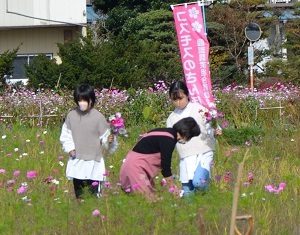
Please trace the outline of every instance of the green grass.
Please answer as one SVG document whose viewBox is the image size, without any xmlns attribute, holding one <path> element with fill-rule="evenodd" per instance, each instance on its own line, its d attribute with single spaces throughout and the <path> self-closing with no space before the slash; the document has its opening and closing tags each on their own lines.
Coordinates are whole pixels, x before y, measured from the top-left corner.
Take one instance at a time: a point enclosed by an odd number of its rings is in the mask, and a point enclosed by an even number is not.
<svg viewBox="0 0 300 235">
<path fill-rule="evenodd" d="M 60 125 L 49 129 L 38 127 L 28 128 L 21 125 L 14 125 L 10 127 L 3 125 L 0 128 L 0 169 L 5 169 L 5 173 L 0 173 L 0 228 L 0 234 L 123 234 L 200 234 L 200 218 L 199 209 L 203 207 L 203 212 L 206 234 L 229 234 L 234 187 L 237 175 L 238 164 L 241 162 L 247 148 L 249 148 L 249 154 L 244 166 L 238 203 L 238 215 L 252 214 L 254 221 L 253 234 L 266 234 L 295 235 L 300 233 L 300 227 L 299 223 L 300 213 L 299 201 L 300 185 L 299 169 L 300 165 L 300 137 L 297 128 L 289 130 L 284 129 L 279 126 L 269 130 L 265 130 L 261 140 L 251 143 L 250 147 L 229 144 L 228 139 L 221 137 L 218 143 L 212 173 L 213 178 L 208 193 L 199 192 L 189 200 L 174 198 L 165 187 L 160 186 L 161 175 L 156 179 L 158 194 L 165 199 L 155 203 L 148 203 L 141 195 L 129 195 L 121 191 L 118 185 L 119 170 L 127 152 L 132 148 L 140 134 L 147 130 L 147 126 L 128 128 L 129 138 L 119 138 L 120 146 L 116 153 L 106 157 L 106 166 L 110 173 L 108 180 L 111 184 L 110 188 L 105 188 L 103 198 L 98 199 L 86 194 L 84 203 L 79 203 L 75 200 L 72 183 L 65 178 L 65 171 L 67 156 L 63 153 L 59 141 Z M 286 188 L 278 194 L 270 193 L 264 188 L 268 184 L 278 186 L 280 182 L 286 182 Z M 34 170 L 39 173 L 35 179 L 26 179 L 26 172 Z M 173 169 L 174 174 L 178 174 L 178 158 L 174 152 Z M 16 193 L 23 182 L 27 182 L 28 190 L 22 194 Z M 248 225 L 247 221 L 238 221 L 237 225 L 241 231 L 245 231 Z M 248 173 L 252 173 L 254 178 L 253 182 L 247 185 L 242 184 L 248 181 Z M 50 176 L 57 180 L 59 184 L 48 183 L 46 178 Z M 229 181 L 224 180 L 225 172 L 231 172 Z M 100 215 L 93 216 L 92 212 L 96 209 L 100 210 Z M 12 175 L 17 169 L 21 172 L 18 176 Z M 15 183 L 8 185 L 7 181 L 15 179 Z M 221 179 L 217 181 L 215 175 L 220 175 Z M 64 163 L 63 167 L 60 162 Z"/>
</svg>

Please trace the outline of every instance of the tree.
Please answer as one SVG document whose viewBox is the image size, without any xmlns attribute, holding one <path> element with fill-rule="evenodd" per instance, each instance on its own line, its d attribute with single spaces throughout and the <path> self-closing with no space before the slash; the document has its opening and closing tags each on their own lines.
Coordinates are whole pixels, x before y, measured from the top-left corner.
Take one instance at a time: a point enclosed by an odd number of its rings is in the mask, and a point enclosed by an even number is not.
<svg viewBox="0 0 300 235">
<path fill-rule="evenodd" d="M 28 85 L 26 86 L 37 89 L 41 87 L 45 88 L 49 88 L 52 89 L 56 87 L 58 83 L 60 78 L 59 67 L 55 59 L 51 59 L 47 58 L 45 54 L 39 54 L 38 56 L 34 57 L 33 62 L 29 65 L 26 66 L 26 75 L 28 78 Z"/>
<path fill-rule="evenodd" d="M 0 83 L 1 81 L 4 85 L 6 78 L 6 76 L 10 76 L 12 75 L 13 67 L 14 69 L 13 63 L 17 55 L 17 53 L 19 49 L 19 47 L 16 48 L 11 51 L 8 50 L 3 53 L 0 57 Z"/>
</svg>

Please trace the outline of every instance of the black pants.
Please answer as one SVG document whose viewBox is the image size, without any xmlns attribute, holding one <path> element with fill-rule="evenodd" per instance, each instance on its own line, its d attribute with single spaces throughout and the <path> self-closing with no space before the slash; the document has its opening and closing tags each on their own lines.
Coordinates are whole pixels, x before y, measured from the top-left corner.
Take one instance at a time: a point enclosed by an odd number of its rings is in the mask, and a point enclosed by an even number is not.
<svg viewBox="0 0 300 235">
<path fill-rule="evenodd" d="M 80 198 L 83 193 L 83 191 L 84 187 L 88 187 L 90 193 L 96 195 L 98 192 L 98 185 L 94 186 L 91 184 L 96 181 L 91 180 L 87 180 L 75 179 L 74 177 L 73 181 L 74 189 L 76 198 Z"/>
</svg>

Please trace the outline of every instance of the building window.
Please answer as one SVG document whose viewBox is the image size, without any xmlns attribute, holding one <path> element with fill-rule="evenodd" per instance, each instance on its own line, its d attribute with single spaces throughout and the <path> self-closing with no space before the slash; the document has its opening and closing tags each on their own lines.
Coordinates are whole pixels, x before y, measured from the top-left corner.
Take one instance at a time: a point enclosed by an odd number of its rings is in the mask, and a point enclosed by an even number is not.
<svg viewBox="0 0 300 235">
<path fill-rule="evenodd" d="M 14 61 L 13 65 L 14 67 L 12 75 L 12 79 L 22 79 L 26 78 L 25 69 L 25 65 L 30 65 L 28 64 L 32 63 L 34 57 L 38 55 L 39 54 L 32 55 L 32 54 L 30 55 L 17 55 L 16 59 Z M 50 59 L 52 59 L 52 54 L 44 54 Z"/>
<path fill-rule="evenodd" d="M 64 41 L 69 41 L 67 42 L 73 41 L 73 31 L 71 30 L 64 30 Z"/>
</svg>

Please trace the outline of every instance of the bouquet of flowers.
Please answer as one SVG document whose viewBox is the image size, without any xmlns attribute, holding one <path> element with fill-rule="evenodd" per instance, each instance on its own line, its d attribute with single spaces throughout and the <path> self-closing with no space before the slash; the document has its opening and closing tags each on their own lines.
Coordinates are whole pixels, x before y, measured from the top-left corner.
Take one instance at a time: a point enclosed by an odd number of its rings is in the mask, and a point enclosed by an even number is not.
<svg viewBox="0 0 300 235">
<path fill-rule="evenodd" d="M 224 116 L 224 114 L 220 111 L 216 109 L 211 109 L 204 113 L 204 114 L 206 118 L 207 123 L 211 123 L 211 125 L 213 128 L 217 128 L 218 125 L 217 120 L 219 120 L 223 118 Z"/>
<path fill-rule="evenodd" d="M 115 114 L 110 116 L 109 119 L 110 125 L 112 132 L 116 135 L 122 135 L 128 137 L 127 132 L 125 128 L 125 124 L 123 118 L 121 116 L 121 112 L 120 114 L 119 112 Z"/>
</svg>

